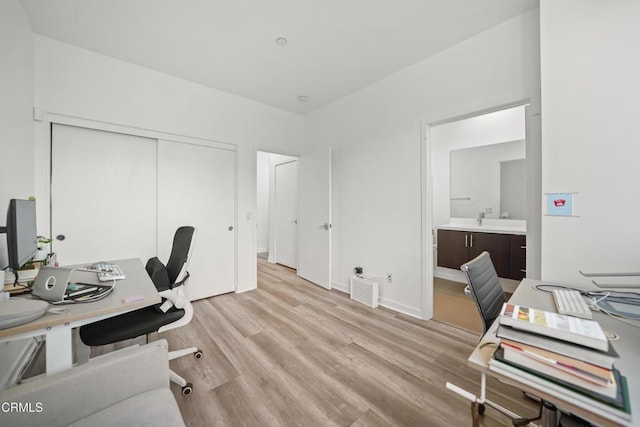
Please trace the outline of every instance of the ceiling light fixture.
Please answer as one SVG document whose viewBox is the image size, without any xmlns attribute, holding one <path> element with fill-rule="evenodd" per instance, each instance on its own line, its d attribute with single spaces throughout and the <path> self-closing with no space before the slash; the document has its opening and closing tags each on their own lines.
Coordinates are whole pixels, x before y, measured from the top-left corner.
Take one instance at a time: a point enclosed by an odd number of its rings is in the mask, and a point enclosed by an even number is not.
<svg viewBox="0 0 640 427">
<path fill-rule="evenodd" d="M 309 100 L 309 96 L 301 95 L 297 97 L 297 98 L 299 102 L 304 103 L 308 101 Z"/>
<path fill-rule="evenodd" d="M 278 46 L 283 47 L 287 45 L 288 41 L 286 38 L 280 37 L 276 39 L 275 42 Z"/>
</svg>

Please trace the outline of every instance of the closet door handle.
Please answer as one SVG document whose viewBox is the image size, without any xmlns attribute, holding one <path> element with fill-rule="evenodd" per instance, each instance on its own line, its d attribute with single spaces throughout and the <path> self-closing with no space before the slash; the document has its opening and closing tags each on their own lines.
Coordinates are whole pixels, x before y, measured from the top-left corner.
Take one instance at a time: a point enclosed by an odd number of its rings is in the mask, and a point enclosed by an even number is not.
<svg viewBox="0 0 640 427">
<path fill-rule="evenodd" d="M 471 234 L 470 237 L 470 247 L 473 248 L 473 234 Z"/>
<path fill-rule="evenodd" d="M 469 247 L 468 246 L 468 237 L 469 235 L 465 233 L 465 248 Z"/>
</svg>

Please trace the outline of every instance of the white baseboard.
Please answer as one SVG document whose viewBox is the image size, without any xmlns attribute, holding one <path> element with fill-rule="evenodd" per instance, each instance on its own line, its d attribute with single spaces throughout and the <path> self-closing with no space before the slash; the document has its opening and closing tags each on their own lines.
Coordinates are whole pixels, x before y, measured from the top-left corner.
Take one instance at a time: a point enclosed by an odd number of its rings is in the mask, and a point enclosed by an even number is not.
<svg viewBox="0 0 640 427">
<path fill-rule="evenodd" d="M 270 263 L 275 264 L 276 262 L 275 258 L 269 257 L 268 257 L 267 261 Z"/>
<path fill-rule="evenodd" d="M 268 252 L 268 248 L 258 248 L 257 251 L 258 254 L 263 253 L 264 253 Z"/>
<path fill-rule="evenodd" d="M 384 306 L 384 307 L 403 314 L 419 319 L 422 319 L 421 312 L 420 308 L 411 307 L 383 297 L 379 297 L 379 305 Z"/>
<path fill-rule="evenodd" d="M 456 282 L 467 283 L 465 275 L 462 271 L 441 267 L 436 267 L 434 270 L 434 277 L 440 278 Z"/>
<path fill-rule="evenodd" d="M 411 307 L 383 297 L 378 297 L 378 303 L 379 305 L 397 312 L 416 318 L 421 319 L 421 312 L 420 308 Z M 346 284 L 336 281 L 332 281 L 332 288 L 341 292 L 348 294 L 350 293 L 350 286 Z M 375 280 L 380 280 L 380 278 L 375 278 Z M 387 280 L 383 278 L 383 280 Z"/>
<path fill-rule="evenodd" d="M 344 293 L 349 294 L 350 292 L 350 287 L 347 283 L 346 285 L 340 282 L 334 281 L 331 282 L 332 289 L 334 289 Z"/>
<path fill-rule="evenodd" d="M 248 288 L 239 288 L 234 291 L 236 294 L 240 294 L 245 292 L 252 291 L 257 289 L 257 285 L 256 287 Z"/>
</svg>

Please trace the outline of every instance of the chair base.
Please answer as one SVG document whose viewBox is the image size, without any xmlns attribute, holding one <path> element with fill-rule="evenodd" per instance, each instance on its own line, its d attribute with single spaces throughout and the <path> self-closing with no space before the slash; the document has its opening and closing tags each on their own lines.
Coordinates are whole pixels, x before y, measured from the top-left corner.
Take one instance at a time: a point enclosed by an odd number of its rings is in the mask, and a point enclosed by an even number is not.
<svg viewBox="0 0 640 427">
<path fill-rule="evenodd" d="M 184 349 L 171 351 L 168 352 L 169 358 L 169 360 L 173 360 L 177 358 L 182 357 L 189 354 L 194 354 L 195 359 L 199 359 L 202 355 L 202 353 L 198 348 L 194 347 Z"/>
<path fill-rule="evenodd" d="M 192 383 L 187 382 L 184 378 L 176 373 L 172 370 L 170 370 L 170 381 L 178 385 L 182 388 L 182 394 L 186 396 L 192 393 L 193 389 Z M 177 358 L 182 357 L 189 354 L 193 354 L 196 359 L 200 359 L 203 355 L 202 351 L 195 347 L 185 348 L 187 349 L 176 350 L 168 352 L 168 359 L 173 360 Z"/>
</svg>

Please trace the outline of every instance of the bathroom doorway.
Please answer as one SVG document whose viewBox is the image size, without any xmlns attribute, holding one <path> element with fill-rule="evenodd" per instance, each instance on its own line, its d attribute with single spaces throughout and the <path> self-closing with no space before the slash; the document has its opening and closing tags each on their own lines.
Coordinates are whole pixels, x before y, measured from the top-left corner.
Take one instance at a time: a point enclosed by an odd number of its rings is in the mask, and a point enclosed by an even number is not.
<svg viewBox="0 0 640 427">
<path fill-rule="evenodd" d="M 424 128 L 423 173 L 424 184 L 423 201 L 423 293 L 423 317 L 431 317 L 470 330 L 478 330 L 479 318 L 471 297 L 463 293 L 467 282 L 459 268 L 438 266 L 438 229 L 472 228 L 483 222 L 498 228 L 513 227 L 513 232 L 526 235 L 527 247 L 526 273 L 529 278 L 539 276 L 539 253 L 539 223 L 540 201 L 535 197 L 540 187 L 540 138 L 531 138 L 528 130 L 532 122 L 539 126 L 539 117 L 534 117 L 527 103 L 523 102 L 426 124 Z M 513 292 L 520 281 L 501 278 L 505 292 Z"/>
</svg>

